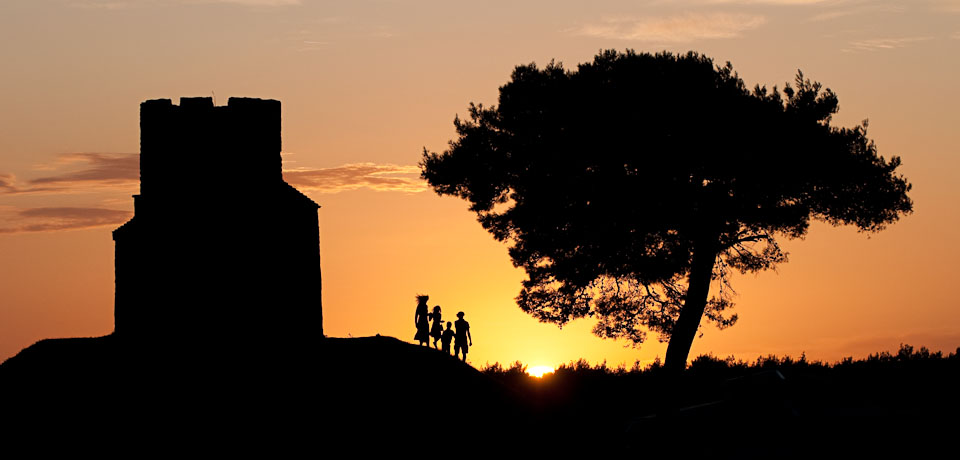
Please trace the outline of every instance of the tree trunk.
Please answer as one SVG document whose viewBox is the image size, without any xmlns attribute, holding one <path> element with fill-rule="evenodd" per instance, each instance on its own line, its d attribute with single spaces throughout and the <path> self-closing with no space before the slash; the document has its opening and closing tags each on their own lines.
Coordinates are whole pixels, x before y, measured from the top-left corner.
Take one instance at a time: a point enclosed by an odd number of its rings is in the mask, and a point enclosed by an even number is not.
<svg viewBox="0 0 960 460">
<path fill-rule="evenodd" d="M 673 330 L 666 353 L 664 367 L 670 374 L 679 375 L 685 368 L 690 349 L 704 312 L 709 293 L 713 268 L 717 255 L 717 237 L 711 237 L 701 239 L 694 247 L 694 253 L 688 280 L 688 288 L 682 309 Z"/>
</svg>

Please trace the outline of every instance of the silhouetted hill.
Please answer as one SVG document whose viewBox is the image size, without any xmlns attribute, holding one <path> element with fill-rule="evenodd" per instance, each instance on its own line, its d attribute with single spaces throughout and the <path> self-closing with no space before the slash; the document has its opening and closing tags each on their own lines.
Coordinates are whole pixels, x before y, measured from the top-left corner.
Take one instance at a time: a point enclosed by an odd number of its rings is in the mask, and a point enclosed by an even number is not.
<svg viewBox="0 0 960 460">
<path fill-rule="evenodd" d="M 945 356 L 904 346 L 898 354 L 879 354 L 860 361 L 847 360 L 834 364 L 768 357 L 754 363 L 698 357 L 680 379 L 666 376 L 659 367 L 627 370 L 578 363 L 562 367 L 540 380 L 527 376 L 519 365 L 509 369 L 495 366 L 482 372 L 440 352 L 387 337 L 327 338 L 310 351 L 269 348 L 261 352 L 213 343 L 191 346 L 136 345 L 110 337 L 42 340 L 0 365 L 0 388 L 5 418 L 48 429 L 53 424 L 63 430 L 94 430 L 166 446 L 183 444 L 284 450 L 345 448 L 357 456 L 383 452 L 462 451 L 464 446 L 479 452 L 582 452 L 732 458 L 880 456 L 934 453 L 950 445 L 960 402 L 960 355 Z"/>
<path fill-rule="evenodd" d="M 0 387 L 8 416 L 36 422 L 74 417 L 78 414 L 98 414 L 110 422 L 101 428 L 140 437 L 161 433 L 172 421 L 186 432 L 204 432 L 212 426 L 235 433 L 245 433 L 259 440 L 281 437 L 294 442 L 318 442 L 326 445 L 355 444 L 374 451 L 387 447 L 381 443 L 431 437 L 430 445 L 441 446 L 476 440 L 509 439 L 514 429 L 527 425 L 530 413 L 512 390 L 470 366 L 436 350 L 416 346 L 388 337 L 324 339 L 311 354 L 296 350 L 270 349 L 272 355 L 238 356 L 228 347 L 214 348 L 212 344 L 193 350 L 186 346 L 170 347 L 129 343 L 112 336 L 92 338 L 41 340 L 0 365 Z"/>
<path fill-rule="evenodd" d="M 433 349 L 405 343 L 394 338 L 378 336 L 352 339 L 328 338 L 324 344 L 325 352 L 320 367 L 331 372 L 324 382 L 324 393 L 329 395 L 327 410 L 341 421 L 335 430 L 344 433 L 404 433 L 434 437 L 433 443 L 443 441 L 443 435 L 469 439 L 493 439 L 510 434 L 511 429 L 523 426 L 521 419 L 529 415 L 518 396 L 512 393 L 506 386 L 451 356 Z"/>
<path fill-rule="evenodd" d="M 110 371 L 110 366 L 118 364 L 116 356 L 117 350 L 113 336 L 89 338 L 62 338 L 41 340 L 0 364 L 0 378 L 18 381 L 29 381 L 41 376 L 48 378 L 79 376 L 86 378 L 99 373 Z"/>
</svg>

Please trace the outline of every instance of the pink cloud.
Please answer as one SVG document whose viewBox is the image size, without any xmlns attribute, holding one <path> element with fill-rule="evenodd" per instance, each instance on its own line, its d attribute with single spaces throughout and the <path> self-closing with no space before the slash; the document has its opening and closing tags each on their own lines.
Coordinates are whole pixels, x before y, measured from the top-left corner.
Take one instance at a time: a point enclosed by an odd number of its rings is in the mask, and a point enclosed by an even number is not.
<svg viewBox="0 0 960 460">
<path fill-rule="evenodd" d="M 348 190 L 365 189 L 380 191 L 421 192 L 427 190 L 426 183 L 419 177 L 420 171 L 417 166 L 402 166 L 387 164 L 363 163 L 356 163 L 331 168 L 286 170 L 283 174 L 285 180 L 290 184 L 303 190 L 327 193 L 335 193 Z"/>
<path fill-rule="evenodd" d="M 70 230 L 83 229 L 111 225 L 118 225 L 131 217 L 132 212 L 128 211 L 99 208 L 71 207 L 40 207 L 22 209 L 16 212 L 12 220 L 16 225 L 9 227 L 0 227 L 0 234 L 5 234 Z"/>
</svg>

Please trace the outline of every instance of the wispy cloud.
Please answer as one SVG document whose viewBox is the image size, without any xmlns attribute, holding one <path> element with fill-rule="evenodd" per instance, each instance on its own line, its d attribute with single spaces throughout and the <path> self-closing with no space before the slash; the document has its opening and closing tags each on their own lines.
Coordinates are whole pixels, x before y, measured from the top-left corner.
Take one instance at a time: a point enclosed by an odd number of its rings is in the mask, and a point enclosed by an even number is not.
<svg viewBox="0 0 960 460">
<path fill-rule="evenodd" d="M 56 173 L 20 182 L 14 174 L 0 174 L 0 194 L 15 194 L 42 193 L 63 195 L 88 191 L 92 188 L 114 190 L 136 187 L 139 177 L 138 154 L 73 153 L 59 156 L 55 161 L 36 167 L 42 170 L 52 170 Z M 421 178 L 418 166 L 368 163 L 358 163 L 329 168 L 301 168 L 285 170 L 283 176 L 287 182 L 303 191 L 326 193 L 363 189 L 379 191 L 415 193 L 427 190 L 427 185 Z M 130 206 L 130 199 L 108 198 L 93 206 L 81 207 L 50 206 L 23 208 L 0 205 L 0 234 L 73 230 L 121 224 L 132 216 L 130 211 L 105 208 L 99 206 Z M 63 169 L 72 169 L 65 172 L 58 172 Z"/>
<path fill-rule="evenodd" d="M 283 176 L 288 183 L 303 190 L 325 193 L 335 193 L 348 190 L 365 189 L 380 191 L 421 192 L 427 190 L 427 185 L 420 177 L 420 169 L 416 166 L 401 166 L 389 164 L 357 163 L 330 168 L 312 169 L 303 168 L 284 171 Z"/>
<path fill-rule="evenodd" d="M 74 0 L 69 5 L 80 8 L 111 10 L 115 10 L 128 9 L 133 7 L 155 3 L 155 1 L 149 0 Z"/>
<path fill-rule="evenodd" d="M 705 3 L 714 4 L 730 4 L 753 5 L 763 4 L 770 5 L 810 5 L 835 2 L 836 4 L 837 0 L 706 0 Z"/>
<path fill-rule="evenodd" d="M 638 19 L 609 19 L 598 23 L 588 24 L 574 30 L 579 35 L 602 38 L 651 42 L 688 42 L 698 40 L 732 38 L 740 36 L 742 32 L 759 27 L 767 21 L 763 16 L 748 14 L 718 13 L 690 13 L 676 16 Z"/>
<path fill-rule="evenodd" d="M 960 12 L 960 0 L 933 0 L 936 10 L 951 12 L 955 13 Z"/>
<path fill-rule="evenodd" d="M 258 6 L 281 6 L 298 5 L 303 2 L 300 0 L 201 0 L 205 3 L 229 3 Z"/>
<path fill-rule="evenodd" d="M 29 193 L 74 193 L 88 190 L 92 188 L 128 188 L 135 187 L 139 180 L 139 154 L 76 153 L 60 154 L 55 161 L 49 164 L 40 165 L 35 169 L 42 170 L 66 171 L 56 174 L 38 177 L 19 183 L 13 174 L 0 174 L 0 194 Z"/>
<path fill-rule="evenodd" d="M 0 194 L 5 194 L 18 193 L 22 190 L 16 185 L 16 177 L 12 174 L 4 174 L 0 173 Z"/>
<path fill-rule="evenodd" d="M 303 0 L 73 0 L 70 4 L 75 7 L 113 10 L 126 9 L 136 7 L 156 5 L 162 6 L 181 5 L 216 4 L 235 4 L 251 6 L 263 6 L 267 7 L 288 6 L 301 5 Z"/>
<path fill-rule="evenodd" d="M 822 12 L 815 15 L 810 18 L 811 21 L 827 21 L 850 16 L 855 16 L 859 17 L 867 14 L 876 13 L 901 13 L 905 11 L 906 7 L 900 5 L 866 4 L 856 7 L 840 8 Z"/>
<path fill-rule="evenodd" d="M 864 51 L 868 52 L 895 49 L 905 47 L 914 43 L 930 40 L 934 37 L 928 36 L 921 36 L 917 37 L 881 38 L 859 40 L 850 42 L 847 48 L 841 50 L 845 52 L 853 52 Z"/>
<path fill-rule="evenodd" d="M 38 207 L 18 210 L 9 220 L 15 225 L 0 227 L 0 234 L 73 230 L 120 224 L 130 218 L 133 213 L 129 211 L 99 208 L 69 207 Z"/>
<path fill-rule="evenodd" d="M 59 155 L 57 165 L 66 166 L 74 164 L 80 164 L 84 166 L 82 169 L 57 175 L 37 178 L 29 181 L 31 185 L 40 186 L 58 184 L 73 184 L 81 182 L 101 182 L 107 184 L 125 184 L 139 181 L 139 154 L 73 153 Z"/>
<path fill-rule="evenodd" d="M 134 190 L 139 182 L 139 154 L 75 153 L 61 154 L 52 162 L 35 166 L 34 170 L 49 171 L 48 175 L 20 181 L 15 174 L 0 173 L 0 194 L 25 194 L 29 193 L 60 194 L 72 194 L 100 190 Z M 420 178 L 420 169 L 413 165 L 404 166 L 389 164 L 357 163 L 328 168 L 297 168 L 285 170 L 284 177 L 288 183 L 304 190 L 332 193 L 363 188 L 381 191 L 419 192 L 427 189 L 426 185 Z"/>
<path fill-rule="evenodd" d="M 314 51 L 326 49 L 329 49 L 330 41 L 308 40 L 302 40 L 302 46 L 297 51 Z"/>
</svg>

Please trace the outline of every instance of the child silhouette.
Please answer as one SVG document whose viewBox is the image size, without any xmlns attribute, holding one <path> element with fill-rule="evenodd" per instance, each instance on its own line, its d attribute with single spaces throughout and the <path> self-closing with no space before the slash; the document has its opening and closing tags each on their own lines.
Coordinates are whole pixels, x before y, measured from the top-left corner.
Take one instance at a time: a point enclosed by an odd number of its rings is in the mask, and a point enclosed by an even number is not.
<svg viewBox="0 0 960 460">
<path fill-rule="evenodd" d="M 429 316 L 432 320 L 432 326 L 430 332 L 430 336 L 433 337 L 433 345 L 436 350 L 437 344 L 441 337 L 443 329 L 442 326 L 441 313 L 441 309 L 439 305 L 437 305 L 433 308 L 433 312 Z"/>
<path fill-rule="evenodd" d="M 442 351 L 447 354 L 450 354 L 451 347 L 450 346 L 454 336 L 454 332 L 452 328 L 452 323 L 448 321 L 446 324 L 446 330 L 443 331 L 441 338 L 442 347 Z"/>
</svg>

